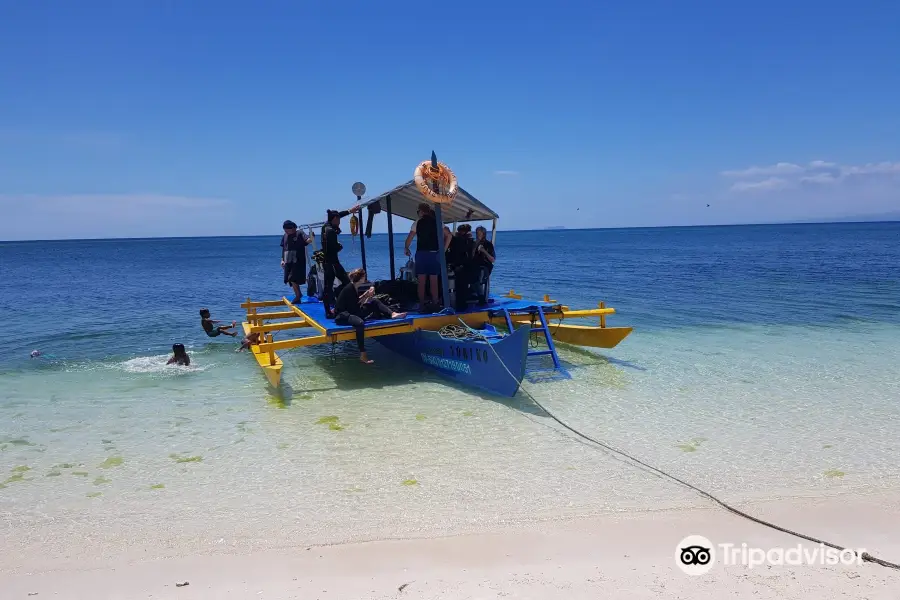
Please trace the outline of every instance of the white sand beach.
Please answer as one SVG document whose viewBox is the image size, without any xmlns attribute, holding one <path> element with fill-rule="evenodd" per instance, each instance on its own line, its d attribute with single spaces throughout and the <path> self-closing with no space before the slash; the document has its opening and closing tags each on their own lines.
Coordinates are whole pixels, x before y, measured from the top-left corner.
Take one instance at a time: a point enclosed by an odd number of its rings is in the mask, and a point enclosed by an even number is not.
<svg viewBox="0 0 900 600">
<path fill-rule="evenodd" d="M 758 525 L 719 509 L 709 508 L 653 512 L 633 512 L 590 519 L 550 521 L 486 533 L 424 539 L 388 540 L 354 544 L 274 548 L 256 553 L 179 556 L 177 548 L 159 550 L 172 558 L 108 560 L 101 564 L 90 560 L 90 547 L 83 548 L 83 557 L 12 575 L 0 575 L 4 600 L 34 597 L 95 600 L 141 598 L 190 600 L 228 598 L 318 599 L 401 598 L 432 599 L 556 598 L 579 599 L 711 598 L 764 599 L 842 598 L 895 599 L 900 591 L 900 572 L 870 563 L 859 565 L 746 566 L 717 564 L 705 576 L 687 576 L 675 564 L 675 547 L 687 534 L 703 535 L 717 544 L 732 543 L 767 549 L 795 547 L 801 540 Z M 900 563 L 900 497 L 884 494 L 852 498 L 807 499 L 797 498 L 742 505 L 752 514 L 846 547 L 863 549 L 880 558 Z M 803 541 L 803 548 L 814 549 L 816 545 Z"/>
</svg>

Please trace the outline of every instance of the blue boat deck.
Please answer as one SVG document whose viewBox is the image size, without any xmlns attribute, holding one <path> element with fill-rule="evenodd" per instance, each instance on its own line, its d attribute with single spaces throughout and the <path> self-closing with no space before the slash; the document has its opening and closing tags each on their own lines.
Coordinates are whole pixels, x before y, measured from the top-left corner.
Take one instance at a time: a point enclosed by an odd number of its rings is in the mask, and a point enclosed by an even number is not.
<svg viewBox="0 0 900 600">
<path fill-rule="evenodd" d="M 335 324 L 334 320 L 326 319 L 324 304 L 315 299 L 307 299 L 305 296 L 301 304 L 295 304 L 301 311 L 313 321 L 323 327 L 326 335 L 330 335 L 354 330 L 353 326 Z M 413 319 L 408 318 L 404 319 L 387 319 L 366 321 L 366 329 L 374 328 L 395 326 L 399 324 L 413 324 Z"/>
<path fill-rule="evenodd" d="M 353 331 L 353 327 L 348 325 L 344 326 L 335 324 L 333 320 L 326 319 L 324 306 L 321 302 L 314 298 L 303 297 L 303 302 L 294 305 L 313 321 L 324 329 L 326 336 L 346 332 Z M 491 296 L 489 304 L 479 307 L 472 307 L 469 311 L 452 313 L 457 315 L 482 313 L 488 311 L 506 309 L 512 311 L 530 310 L 534 308 L 551 306 L 551 303 L 529 300 L 521 300 L 505 297 L 495 297 Z M 415 325 L 416 321 L 433 318 L 442 314 L 409 312 L 406 319 L 371 320 L 366 322 L 366 329 L 370 329 L 402 325 Z"/>
</svg>

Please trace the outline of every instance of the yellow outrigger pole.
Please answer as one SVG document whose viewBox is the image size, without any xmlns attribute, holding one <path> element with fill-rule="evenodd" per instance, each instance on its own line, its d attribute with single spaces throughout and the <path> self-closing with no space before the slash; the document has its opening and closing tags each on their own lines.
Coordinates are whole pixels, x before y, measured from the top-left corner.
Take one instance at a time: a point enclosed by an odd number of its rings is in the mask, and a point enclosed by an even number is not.
<svg viewBox="0 0 900 600">
<path fill-rule="evenodd" d="M 272 386 L 279 387 L 283 363 L 277 352 L 308 346 L 354 340 L 357 336 L 354 330 L 330 332 L 324 324 L 311 317 L 299 306 L 293 304 L 285 297 L 279 300 L 254 301 L 249 298 L 240 306 L 246 310 L 246 320 L 242 324 L 245 335 L 260 333 L 263 341 L 257 345 L 251 345 L 250 350 Z M 596 309 L 574 310 L 557 303 L 546 294 L 542 302 L 549 304 L 542 309 L 549 324 L 548 328 L 554 341 L 586 347 L 613 348 L 632 332 L 632 327 L 607 327 L 605 318 L 616 311 L 601 301 Z M 447 325 L 459 324 L 460 320 L 473 328 L 487 322 L 506 326 L 505 318 L 494 309 L 486 308 L 482 311 L 445 315 L 425 315 L 382 325 L 367 326 L 364 331 L 366 338 L 410 333 L 417 330 L 437 331 Z M 274 341 L 273 332 L 310 328 L 316 331 L 311 335 Z M 598 325 L 562 324 L 564 319 L 599 317 Z M 526 314 L 514 314 L 509 316 L 514 324 L 528 322 L 533 318 Z M 511 289 L 504 297 L 512 299 L 523 299 Z M 259 312 L 263 308 L 284 308 L 279 311 Z"/>
<path fill-rule="evenodd" d="M 356 335 L 354 330 L 328 333 L 324 325 L 311 318 L 284 296 L 281 300 L 263 301 L 254 301 L 249 298 L 240 306 L 247 310 L 247 320 L 242 323 L 244 334 L 261 333 L 263 342 L 257 345 L 251 345 L 250 349 L 271 385 L 275 387 L 279 386 L 283 362 L 275 352 L 320 344 L 354 340 Z M 367 328 L 365 332 L 366 337 L 411 332 L 415 330 L 409 323 L 399 322 L 392 326 Z M 313 335 L 274 341 L 273 332 L 307 327 L 315 329 L 319 333 Z M 258 312 L 258 308 L 270 308 L 283 306 L 289 310 L 269 312 Z M 266 321 L 278 321 L 284 319 L 295 319 L 288 321 L 271 323 Z"/>
</svg>

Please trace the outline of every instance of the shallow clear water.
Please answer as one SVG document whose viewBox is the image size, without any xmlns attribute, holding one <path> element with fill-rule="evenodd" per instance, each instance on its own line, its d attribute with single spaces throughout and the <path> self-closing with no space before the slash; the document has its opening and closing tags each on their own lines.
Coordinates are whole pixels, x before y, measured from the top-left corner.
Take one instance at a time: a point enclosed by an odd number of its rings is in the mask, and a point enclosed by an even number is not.
<svg viewBox="0 0 900 600">
<path fill-rule="evenodd" d="M 0 353 L 0 508 L 8 567 L 78 555 L 87 539 L 100 557 L 132 552 L 149 557 L 182 552 L 453 532 L 516 521 L 701 504 L 697 496 L 570 437 L 522 394 L 511 400 L 488 397 L 456 386 L 373 345 L 374 368 L 360 366 L 350 345 L 285 353 L 286 398 L 272 397 L 255 362 L 229 338 L 209 341 L 200 330 L 197 308 L 207 305 L 220 320 L 240 319 L 239 301 L 285 293 L 277 261 L 277 238 L 207 239 L 0 244 L 0 299 L 11 341 Z M 573 379 L 525 385 L 533 396 L 567 423 L 734 501 L 802 494 L 861 493 L 898 486 L 897 448 L 900 438 L 900 224 L 874 224 L 555 232 L 500 232 L 494 292 L 510 289 L 589 307 L 602 298 L 618 310 L 609 325 L 634 325 L 635 332 L 611 352 L 562 348 Z M 384 236 L 374 236 L 367 244 L 370 274 L 387 273 Z M 173 341 L 187 344 L 194 363 L 187 369 L 164 366 Z M 358 261 L 358 248 L 346 238 L 348 267 Z M 38 361 L 27 358 L 32 347 L 51 355 Z"/>
</svg>

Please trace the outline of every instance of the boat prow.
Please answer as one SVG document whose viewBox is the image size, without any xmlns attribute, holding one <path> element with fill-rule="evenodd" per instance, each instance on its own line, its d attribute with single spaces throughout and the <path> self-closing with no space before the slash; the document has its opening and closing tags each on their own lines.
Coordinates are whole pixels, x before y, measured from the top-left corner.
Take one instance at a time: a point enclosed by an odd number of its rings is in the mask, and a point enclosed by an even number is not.
<svg viewBox="0 0 900 600">
<path fill-rule="evenodd" d="M 614 348 L 628 336 L 633 331 L 633 327 L 607 327 L 603 328 L 590 326 L 564 324 L 557 327 L 551 326 L 551 334 L 556 341 L 571 345 L 609 349 Z"/>
<path fill-rule="evenodd" d="M 271 354 L 261 351 L 259 345 L 251 345 L 250 350 L 263 372 L 270 385 L 277 388 L 280 384 L 281 375 L 283 367 L 283 360 L 274 353 Z M 243 321 L 242 326 L 246 337 L 251 333 L 251 324 Z"/>
<path fill-rule="evenodd" d="M 584 310 L 572 310 L 567 306 L 558 304 L 545 295 L 542 304 L 544 304 L 542 311 L 546 320 L 550 323 L 547 328 L 554 341 L 577 346 L 611 349 L 615 347 L 634 331 L 632 327 L 607 327 L 606 320 L 608 316 L 615 314 L 615 308 L 607 307 L 604 302 L 599 302 L 597 308 Z M 597 325 L 585 325 L 562 323 L 567 319 L 590 318 L 596 317 L 600 320 Z M 533 321 L 533 314 L 511 314 L 511 321 L 515 324 Z M 522 301 L 522 296 L 511 290 L 503 297 Z M 495 315 L 492 320 L 502 320 L 499 316 Z"/>
</svg>

